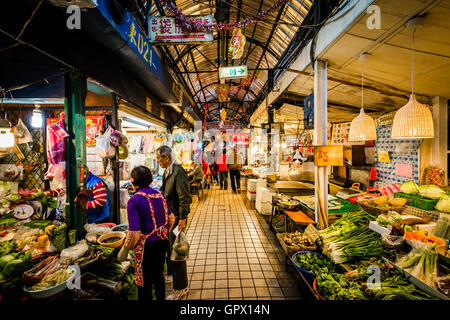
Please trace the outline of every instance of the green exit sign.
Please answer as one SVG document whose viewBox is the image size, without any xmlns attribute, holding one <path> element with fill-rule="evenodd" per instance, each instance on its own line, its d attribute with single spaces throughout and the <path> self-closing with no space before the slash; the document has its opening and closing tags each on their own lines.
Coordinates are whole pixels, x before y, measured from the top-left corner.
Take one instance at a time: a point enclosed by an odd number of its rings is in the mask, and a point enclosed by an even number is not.
<svg viewBox="0 0 450 320">
<path fill-rule="evenodd" d="M 246 65 L 244 66 L 223 67 L 219 67 L 219 79 L 227 79 L 246 78 L 248 75 L 248 69 Z"/>
</svg>

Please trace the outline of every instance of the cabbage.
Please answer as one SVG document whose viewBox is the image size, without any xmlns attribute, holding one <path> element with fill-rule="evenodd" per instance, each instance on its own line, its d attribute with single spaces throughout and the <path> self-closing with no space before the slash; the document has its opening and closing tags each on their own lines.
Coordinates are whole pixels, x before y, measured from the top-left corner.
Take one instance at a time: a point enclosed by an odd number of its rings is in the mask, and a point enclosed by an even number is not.
<svg viewBox="0 0 450 320">
<path fill-rule="evenodd" d="M 446 195 L 445 191 L 442 190 L 442 189 L 435 185 L 424 185 L 419 187 L 419 194 L 424 197 L 426 198 L 435 199 L 440 199 Z"/>
<path fill-rule="evenodd" d="M 419 188 L 417 184 L 413 181 L 409 181 L 404 183 L 400 186 L 400 188 L 403 193 L 410 194 L 416 194 L 419 192 Z"/>
<path fill-rule="evenodd" d="M 446 195 L 444 197 L 440 199 L 436 205 L 435 209 L 442 212 L 450 213 L 450 196 Z"/>
</svg>

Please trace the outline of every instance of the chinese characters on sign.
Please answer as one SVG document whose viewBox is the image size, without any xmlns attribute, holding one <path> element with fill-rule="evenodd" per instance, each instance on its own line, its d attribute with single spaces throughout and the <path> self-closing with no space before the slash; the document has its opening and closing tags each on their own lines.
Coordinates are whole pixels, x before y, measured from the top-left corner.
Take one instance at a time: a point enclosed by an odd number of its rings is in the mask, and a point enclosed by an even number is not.
<svg viewBox="0 0 450 320">
<path fill-rule="evenodd" d="M 212 32 L 202 31 L 197 32 L 192 30 L 192 32 L 184 30 L 174 17 L 162 17 L 150 16 L 148 21 L 150 40 L 151 43 L 156 43 L 160 44 L 169 43 L 167 44 L 186 43 L 211 42 L 215 39 Z M 213 23 L 212 15 L 207 15 L 205 16 L 189 16 L 187 19 L 198 23 L 209 24 Z"/>
<path fill-rule="evenodd" d="M 330 145 L 326 146 L 316 146 L 314 152 L 314 158 L 315 166 L 343 166 L 343 146 L 335 145 Z"/>
<path fill-rule="evenodd" d="M 133 21 L 130 23 L 130 27 L 128 35 L 128 42 L 130 45 L 139 55 L 151 68 L 153 63 L 152 61 L 153 57 L 153 52 L 152 48 L 144 35 L 140 32 L 139 27 L 138 29 L 136 25 Z"/>
</svg>

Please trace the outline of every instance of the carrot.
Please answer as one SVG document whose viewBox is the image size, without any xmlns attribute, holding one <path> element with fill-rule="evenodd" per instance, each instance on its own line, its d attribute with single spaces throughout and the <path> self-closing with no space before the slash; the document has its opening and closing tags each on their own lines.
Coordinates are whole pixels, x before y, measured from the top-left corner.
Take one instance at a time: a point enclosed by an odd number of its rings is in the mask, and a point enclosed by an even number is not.
<svg viewBox="0 0 450 320">
<path fill-rule="evenodd" d="M 431 241 L 438 244 L 439 245 L 445 244 L 445 241 L 442 239 L 433 235 L 429 235 L 428 238 Z"/>
</svg>

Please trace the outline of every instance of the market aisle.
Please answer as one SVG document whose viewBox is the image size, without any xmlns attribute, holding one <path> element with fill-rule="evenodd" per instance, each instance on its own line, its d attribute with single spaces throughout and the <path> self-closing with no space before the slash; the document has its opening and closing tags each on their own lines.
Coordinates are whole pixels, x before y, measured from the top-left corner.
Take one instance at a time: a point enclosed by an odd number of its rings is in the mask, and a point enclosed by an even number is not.
<svg viewBox="0 0 450 320">
<path fill-rule="evenodd" d="M 188 275 L 190 282 L 190 292 L 187 299 L 260 299 L 264 300 L 273 299 L 301 299 L 297 285 L 298 281 L 290 273 L 284 272 L 285 256 L 276 238 L 270 230 L 262 217 L 254 210 L 247 209 L 241 195 L 233 194 L 231 190 L 221 191 L 218 186 L 214 186 L 206 192 L 200 202 L 195 197 L 190 216 L 187 235 L 191 244 L 190 257 L 188 261 Z"/>
</svg>

